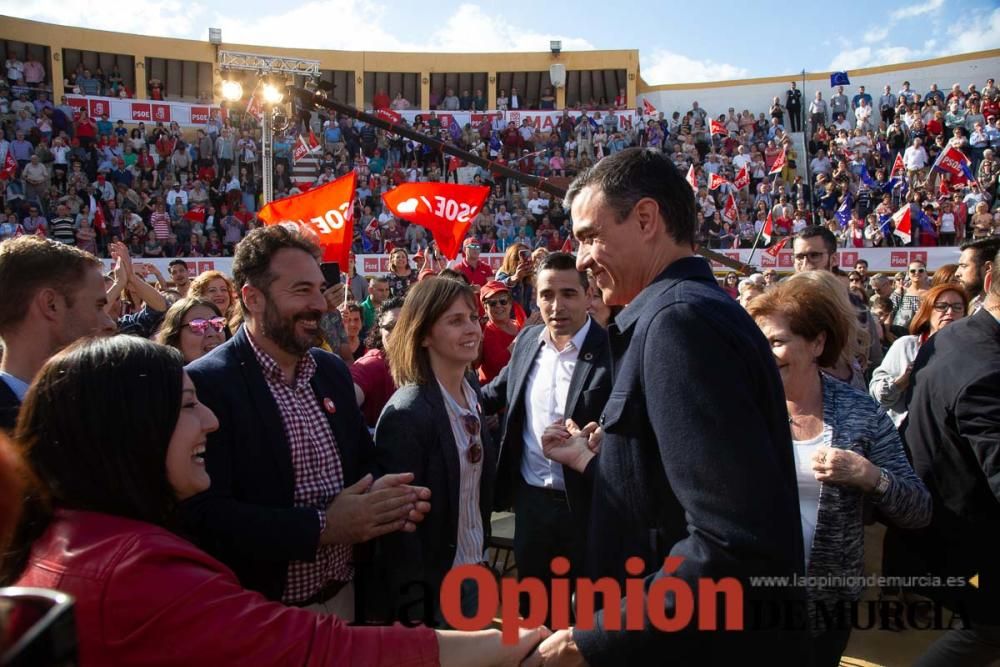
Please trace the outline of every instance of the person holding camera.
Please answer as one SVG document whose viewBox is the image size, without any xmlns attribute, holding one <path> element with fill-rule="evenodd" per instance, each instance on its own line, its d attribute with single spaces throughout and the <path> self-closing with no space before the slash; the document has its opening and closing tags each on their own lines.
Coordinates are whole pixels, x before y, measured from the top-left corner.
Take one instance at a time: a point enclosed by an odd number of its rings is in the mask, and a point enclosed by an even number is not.
<svg viewBox="0 0 1000 667">
<path fill-rule="evenodd" d="M 534 278 L 535 274 L 531 251 L 525 244 L 515 242 L 510 245 L 507 250 L 500 268 L 496 273 L 495 280 L 501 282 L 509 289 L 512 302 L 523 311 L 522 319 L 531 313 L 535 308 Z M 517 318 L 516 308 L 512 313 L 512 317 Z"/>
</svg>

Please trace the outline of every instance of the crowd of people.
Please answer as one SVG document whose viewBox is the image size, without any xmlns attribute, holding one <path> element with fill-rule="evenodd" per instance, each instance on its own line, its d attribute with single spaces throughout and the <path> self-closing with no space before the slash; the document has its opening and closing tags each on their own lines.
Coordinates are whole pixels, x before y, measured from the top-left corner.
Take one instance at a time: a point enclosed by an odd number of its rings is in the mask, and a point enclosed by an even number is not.
<svg viewBox="0 0 1000 667">
<path fill-rule="evenodd" d="M 882 569 L 896 575 L 957 577 L 961 584 L 908 586 L 905 593 L 957 611 L 966 621 L 945 631 L 919 660 L 921 666 L 988 663 L 998 657 L 996 445 L 1000 348 L 1000 238 L 965 242 L 959 264 L 935 271 L 916 261 L 895 284 L 859 263 L 849 275 L 835 269 L 836 236 L 817 224 L 793 238 L 794 275 L 718 281 L 696 254 L 697 207 L 682 173 L 660 152 L 634 148 L 610 156 L 572 181 L 566 200 L 578 254 L 513 248 L 496 274 L 481 261 L 475 238 L 452 266 L 403 270 L 365 282 L 347 271 L 331 285 L 313 241 L 280 225 L 254 229 L 236 245 L 232 273 L 190 276 L 183 260 L 149 282 L 149 270 L 123 243 L 112 244 L 113 272 L 85 249 L 28 234 L 0 242 L 0 340 L 0 423 L 15 448 L 0 458 L 19 486 L 0 515 L 0 583 L 58 589 L 74 596 L 81 664 L 206 662 L 506 665 L 643 663 L 668 654 L 713 665 L 756 659 L 791 665 L 837 665 L 853 632 L 850 605 L 861 597 L 867 507 L 888 527 Z M 525 628 L 504 643 L 498 630 L 453 631 L 458 619 L 496 617 L 492 575 L 447 585 L 450 570 L 486 564 L 492 511 L 514 510 L 515 576 L 554 591 L 554 575 L 578 581 L 609 577 L 623 586 L 622 616 L 630 616 L 635 596 L 647 597 L 640 632 L 616 632 L 613 598 L 591 607 L 596 622 L 571 628 L 575 612 L 529 595 L 501 601 L 520 610 Z M 692 618 L 679 596 L 661 592 L 721 579 L 739 583 L 742 594 L 723 597 L 717 623 L 741 619 L 742 631 L 713 632 L 712 614 L 662 633 L 662 619 Z M 808 624 L 787 625 L 762 612 L 776 607 L 804 611 Z M 239 633 L 223 632 L 234 617 L 244 619 Z"/>
<path fill-rule="evenodd" d="M 763 111 L 729 109 L 716 117 L 694 101 L 690 109 L 642 116 L 636 125 L 622 123 L 613 111 L 629 105 L 622 91 L 612 103 L 583 105 L 580 115 L 563 114 L 550 131 L 506 121 L 505 110 L 527 107 L 515 91 L 500 91 L 501 113 L 460 127 L 443 122 L 439 113 L 483 107 L 482 91 L 443 91 L 427 114 L 419 114 L 410 127 L 498 163 L 541 177 L 570 179 L 603 158 L 635 145 L 662 152 L 682 171 L 692 170 L 699 220 L 697 239 L 707 247 L 727 249 L 777 244 L 811 225 L 827 226 L 845 248 L 952 245 L 1000 233 L 997 197 L 1000 92 L 989 78 L 980 91 L 975 84 L 917 92 L 905 81 L 895 93 L 889 84 L 877 100 L 861 86 L 853 96 L 841 85 L 827 101 L 820 90 L 808 105 L 794 82 Z M 214 110 L 207 125 L 194 131 L 169 123 L 125 125 L 51 99 L 33 64 L 11 56 L 6 84 L 0 81 L 0 161 L 11 153 L 17 168 L 4 171 L 0 239 L 26 234 L 46 235 L 106 257 L 111 243 L 123 242 L 135 257 L 231 256 L 237 242 L 257 226 L 262 187 L 260 129 L 239 103 L 223 113 Z M 341 115 L 298 110 L 274 138 L 274 197 L 281 198 L 357 170 L 353 249 L 357 253 L 386 253 L 397 247 L 434 258 L 433 235 L 424 228 L 394 216 L 382 205 L 381 194 L 404 182 L 452 180 L 492 186 L 492 193 L 469 232 L 486 251 L 504 252 L 513 244 L 559 251 L 572 236 L 569 219 L 549 195 L 410 140 Z M 959 150 L 968 160 L 969 179 L 946 178 L 931 166 L 948 146 Z M 297 139 L 310 133 L 316 137 L 315 173 L 293 181 Z M 92 73 L 80 67 L 73 81 L 97 81 L 94 94 L 123 92 L 120 73 Z M 908 236 L 896 236 L 893 216 L 904 205 L 911 207 L 914 223 Z M 378 91 L 374 107 L 402 111 L 410 106 L 404 98 Z M 804 143 L 795 143 L 791 134 L 806 129 Z M 747 186 L 733 184 L 744 168 Z M 769 235 L 760 235 L 769 218 Z"/>
</svg>

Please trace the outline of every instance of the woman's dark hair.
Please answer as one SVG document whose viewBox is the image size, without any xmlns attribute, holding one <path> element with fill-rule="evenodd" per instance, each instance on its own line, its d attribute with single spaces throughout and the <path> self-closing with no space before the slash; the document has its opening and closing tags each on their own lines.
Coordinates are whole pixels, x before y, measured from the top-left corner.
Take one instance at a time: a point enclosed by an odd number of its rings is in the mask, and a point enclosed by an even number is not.
<svg viewBox="0 0 1000 667">
<path fill-rule="evenodd" d="M 404 297 L 392 297 L 382 302 L 377 314 L 375 324 L 368 333 L 365 342 L 366 348 L 371 349 L 385 350 L 382 338 L 380 322 L 383 316 L 389 312 L 403 307 L 404 301 Z"/>
<path fill-rule="evenodd" d="M 33 541 L 42 535 L 57 508 L 99 512 L 165 526 L 171 522 L 176 504 L 175 493 L 167 478 L 166 454 L 181 408 L 184 360 L 178 351 L 131 335 L 80 340 L 50 359 L 38 374 L 22 405 L 14 436 L 35 479 L 25 495 L 24 512 L 11 549 L 0 563 L 0 583 L 7 584 L 17 579 L 26 562 Z"/>
</svg>

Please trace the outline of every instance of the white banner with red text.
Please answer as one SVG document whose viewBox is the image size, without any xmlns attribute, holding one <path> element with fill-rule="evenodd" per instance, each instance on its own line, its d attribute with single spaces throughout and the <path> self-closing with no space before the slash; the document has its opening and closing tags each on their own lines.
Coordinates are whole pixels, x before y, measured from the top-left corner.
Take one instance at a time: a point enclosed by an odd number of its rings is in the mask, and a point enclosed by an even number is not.
<svg viewBox="0 0 1000 667">
<path fill-rule="evenodd" d="M 199 127 L 207 125 L 214 111 L 220 113 L 220 119 L 224 118 L 224 113 L 218 105 L 204 104 L 193 104 L 170 101 L 142 100 L 90 96 L 66 95 L 67 104 L 77 110 L 86 109 L 91 118 L 99 121 L 105 114 L 111 122 L 123 121 L 130 124 L 163 122 L 165 124 L 175 121 L 180 125 Z"/>
<path fill-rule="evenodd" d="M 868 260 L 870 272 L 895 272 L 906 269 L 911 261 L 923 261 L 931 272 L 945 264 L 958 262 L 960 252 L 957 247 L 916 247 L 912 248 L 878 248 L 842 249 L 838 251 L 838 265 L 846 269 L 852 269 L 858 260 Z M 192 277 L 207 270 L 216 270 L 231 276 L 232 257 L 213 258 L 209 257 L 194 258 L 183 258 L 188 265 Z M 383 275 L 389 271 L 389 256 L 384 254 L 356 255 L 356 267 L 358 274 L 365 276 Z M 792 252 L 784 250 L 775 258 L 759 249 L 755 254 L 753 263 L 756 268 L 775 268 L 780 271 L 789 272 L 793 270 Z M 173 258 L 136 258 L 135 261 L 153 264 L 166 276 L 168 267 Z M 480 258 L 495 271 L 500 267 L 504 255 L 497 253 L 483 253 Z M 717 251 L 731 258 L 744 262 L 749 261 L 750 249 Z M 713 263 L 713 269 L 722 274 L 728 270 L 720 264 Z M 113 267 L 113 260 L 104 259 L 108 271 Z"/>
</svg>

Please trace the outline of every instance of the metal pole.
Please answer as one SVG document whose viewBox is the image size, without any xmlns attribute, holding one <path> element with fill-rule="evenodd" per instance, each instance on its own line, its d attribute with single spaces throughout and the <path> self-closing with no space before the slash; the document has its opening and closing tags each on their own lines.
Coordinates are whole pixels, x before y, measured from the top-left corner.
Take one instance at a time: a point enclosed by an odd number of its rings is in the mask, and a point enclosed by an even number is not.
<svg viewBox="0 0 1000 667">
<path fill-rule="evenodd" d="M 751 249 L 750 255 L 748 256 L 747 265 L 753 268 L 753 259 L 759 244 L 760 239 L 761 239 L 764 226 L 762 225 L 761 229 L 758 231 L 757 236 L 753 245 Z"/>
<path fill-rule="evenodd" d="M 809 192 L 807 200 L 809 211 L 811 225 L 816 223 L 814 207 L 813 184 L 811 173 L 811 163 L 809 149 L 809 138 L 806 131 L 804 105 L 799 110 L 800 118 L 800 126 L 803 132 L 803 158 L 805 163 L 806 179 L 806 186 Z M 806 72 L 803 68 L 802 73 L 803 100 L 807 99 L 805 93 Z"/>
<path fill-rule="evenodd" d="M 273 142 L 272 119 L 273 107 L 268 105 L 263 115 L 261 127 L 262 127 L 262 168 L 263 172 L 262 177 L 263 203 L 267 204 L 273 201 Z"/>
</svg>

